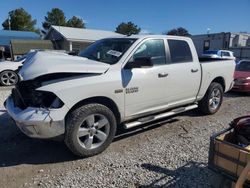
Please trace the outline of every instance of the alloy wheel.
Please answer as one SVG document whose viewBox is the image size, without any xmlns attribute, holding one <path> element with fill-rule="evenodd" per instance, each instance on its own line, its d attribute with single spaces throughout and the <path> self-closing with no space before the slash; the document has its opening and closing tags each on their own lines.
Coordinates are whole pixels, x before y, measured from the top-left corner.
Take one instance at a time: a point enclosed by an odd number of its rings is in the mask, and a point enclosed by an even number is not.
<svg viewBox="0 0 250 188">
<path fill-rule="evenodd" d="M 89 150 L 97 148 L 103 144 L 106 140 L 108 137 L 110 130 L 110 125 L 108 119 L 104 116 L 100 114 L 91 114 L 84 119 L 82 125 L 79 127 L 77 137 L 78 135 L 78 141 L 80 145 L 84 148 Z"/>
<path fill-rule="evenodd" d="M 219 89 L 216 88 L 212 91 L 211 96 L 209 100 L 209 105 L 212 110 L 214 110 L 218 108 L 220 104 L 221 100 L 221 93 Z"/>
</svg>

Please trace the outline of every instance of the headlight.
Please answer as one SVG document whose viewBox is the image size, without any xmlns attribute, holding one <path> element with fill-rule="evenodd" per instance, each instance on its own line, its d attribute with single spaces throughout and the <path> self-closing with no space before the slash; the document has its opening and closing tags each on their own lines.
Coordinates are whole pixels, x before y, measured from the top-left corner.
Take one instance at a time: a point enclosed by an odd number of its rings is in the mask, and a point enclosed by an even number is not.
<svg viewBox="0 0 250 188">
<path fill-rule="evenodd" d="M 45 91 L 37 91 L 37 90 L 33 92 L 33 95 L 31 99 L 32 101 L 32 106 L 37 107 L 54 108 L 59 108 L 63 106 L 64 104 L 54 93 Z"/>
</svg>

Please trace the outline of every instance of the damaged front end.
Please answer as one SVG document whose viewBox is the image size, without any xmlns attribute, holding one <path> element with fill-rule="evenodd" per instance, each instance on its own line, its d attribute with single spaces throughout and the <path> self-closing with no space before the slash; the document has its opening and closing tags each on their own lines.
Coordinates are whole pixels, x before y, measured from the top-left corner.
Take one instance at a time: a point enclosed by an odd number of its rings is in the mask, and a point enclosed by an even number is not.
<svg viewBox="0 0 250 188">
<path fill-rule="evenodd" d="M 110 65 L 81 57 L 71 56 L 63 53 L 49 52 L 38 52 L 27 61 L 25 63 L 19 72 L 20 81 L 13 90 L 11 96 L 6 100 L 5 105 L 8 112 L 22 132 L 31 137 L 38 138 L 54 138 L 63 135 L 65 132 L 65 117 L 69 110 L 68 106 L 63 101 L 65 99 L 61 99 L 56 95 L 60 95 L 54 91 L 55 88 L 53 84 L 60 85 L 60 89 L 64 90 L 64 82 L 69 84 L 70 80 L 76 80 L 76 82 L 85 77 L 90 77 L 103 74 L 110 68 Z"/>
<path fill-rule="evenodd" d="M 74 77 L 77 75 L 63 74 L 65 75 L 50 75 L 41 77 L 33 80 L 23 81 L 17 84 L 13 90 L 11 96 L 6 100 L 5 105 L 6 108 L 11 117 L 14 119 L 17 125 L 21 131 L 30 137 L 37 138 L 43 138 L 50 139 L 61 138 L 65 131 L 65 125 L 64 118 L 68 110 L 68 109 L 61 99 L 53 93 L 48 91 L 40 91 L 39 88 L 43 86 L 47 82 L 64 77 Z"/>
<path fill-rule="evenodd" d="M 33 80 L 31 81 L 22 81 L 18 84 L 16 86 L 12 91 L 12 96 L 15 106 L 20 108 L 21 109 L 26 109 L 27 107 L 44 108 L 46 109 L 51 108 L 61 108 L 64 104 L 55 94 L 47 91 L 43 91 L 35 90 L 38 88 L 42 86 L 40 81 Z"/>
<path fill-rule="evenodd" d="M 55 94 L 49 91 L 43 91 L 39 90 L 39 88 L 45 86 L 46 84 L 50 85 L 49 84 L 53 83 L 67 80 L 93 76 L 97 75 L 101 75 L 99 74 L 81 73 L 56 73 L 52 74 L 44 75 L 31 80 L 20 81 L 12 91 L 12 95 L 14 102 L 16 106 L 22 109 L 24 109 L 28 107 L 32 107 L 50 109 L 54 109 L 61 108 L 64 104 L 62 100 Z"/>
</svg>

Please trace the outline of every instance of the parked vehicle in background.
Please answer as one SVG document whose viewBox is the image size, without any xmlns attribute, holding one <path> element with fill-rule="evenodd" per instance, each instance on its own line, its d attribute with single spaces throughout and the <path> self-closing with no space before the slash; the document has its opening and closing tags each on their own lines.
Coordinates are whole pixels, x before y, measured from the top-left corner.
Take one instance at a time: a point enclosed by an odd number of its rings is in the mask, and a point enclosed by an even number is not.
<svg viewBox="0 0 250 188">
<path fill-rule="evenodd" d="M 26 60 L 26 56 L 27 55 L 23 56 L 14 61 L 1 61 L 0 64 L 0 85 L 5 86 L 9 86 L 14 85 L 19 81 L 19 77 L 17 73 L 17 69 L 21 66 L 22 66 L 25 60 Z"/>
<path fill-rule="evenodd" d="M 233 54 L 233 52 L 226 50 L 209 50 L 205 51 L 202 55 L 202 57 L 221 59 L 230 59 L 235 60 L 235 58 Z"/>
<path fill-rule="evenodd" d="M 199 60 L 193 43 L 190 38 L 164 35 L 134 36 L 118 38 L 109 38 L 98 41 L 91 45 L 77 56 L 72 56 L 65 53 L 54 53 L 43 51 L 37 52 L 31 59 L 26 61 L 19 73 L 21 80 L 12 91 L 12 95 L 5 101 L 5 106 L 8 112 L 22 132 L 31 137 L 48 139 L 61 137 L 72 152 L 80 156 L 92 156 L 105 150 L 112 141 L 115 135 L 117 126 L 123 125 L 127 129 L 166 117 L 197 108 L 205 114 L 213 114 L 217 112 L 222 104 L 223 94 L 232 88 L 235 64 L 233 60 Z"/>
<path fill-rule="evenodd" d="M 235 80 L 235 83 L 233 89 L 234 91 L 249 92 L 250 92 L 250 60 L 242 60 L 237 63 L 234 76 Z"/>
</svg>

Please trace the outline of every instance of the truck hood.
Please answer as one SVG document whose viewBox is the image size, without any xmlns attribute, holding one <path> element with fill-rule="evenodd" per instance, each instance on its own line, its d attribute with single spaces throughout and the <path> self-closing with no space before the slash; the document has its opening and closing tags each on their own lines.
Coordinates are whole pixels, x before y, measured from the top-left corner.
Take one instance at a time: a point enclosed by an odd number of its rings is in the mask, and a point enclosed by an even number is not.
<svg viewBox="0 0 250 188">
<path fill-rule="evenodd" d="M 59 73 L 103 73 L 109 69 L 110 65 L 85 58 L 77 56 L 72 56 L 65 53 L 59 52 L 46 52 L 42 51 L 44 52 L 38 52 L 31 58 L 27 60 L 19 72 L 19 74 L 21 78 L 21 80 L 29 80 L 45 75 Z"/>
</svg>

